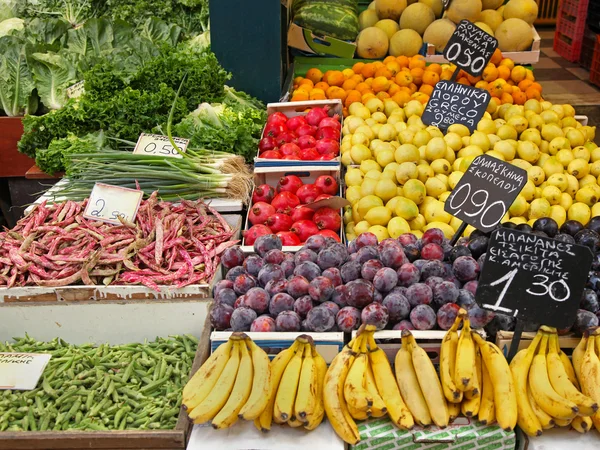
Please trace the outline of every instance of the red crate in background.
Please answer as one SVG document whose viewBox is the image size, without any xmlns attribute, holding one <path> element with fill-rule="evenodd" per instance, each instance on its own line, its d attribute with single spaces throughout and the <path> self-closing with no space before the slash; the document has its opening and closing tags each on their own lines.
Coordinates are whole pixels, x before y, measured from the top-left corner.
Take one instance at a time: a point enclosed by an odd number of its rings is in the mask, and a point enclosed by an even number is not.
<svg viewBox="0 0 600 450">
<path fill-rule="evenodd" d="M 558 53 L 562 57 L 571 62 L 577 62 L 580 56 L 582 47 L 582 39 L 576 41 L 569 37 L 560 33 L 559 31 L 556 31 L 555 34 L 553 47 L 554 51 Z"/>
<path fill-rule="evenodd" d="M 586 69 L 589 70 L 591 69 L 596 41 L 598 33 L 597 33 L 586 26 L 586 29 L 584 33 L 582 44 L 582 48 L 580 53 L 579 64 Z"/>
<path fill-rule="evenodd" d="M 561 0 L 558 11 L 554 44 L 554 50 L 564 58 L 572 62 L 579 61 L 585 29 L 588 4 L 588 0 Z"/>
<path fill-rule="evenodd" d="M 588 0 L 561 0 L 559 7 L 559 17 L 561 14 L 576 17 L 582 17 L 584 21 L 586 16 L 588 5 Z"/>
<path fill-rule="evenodd" d="M 590 72 L 590 82 L 600 87 L 600 35 L 597 35 L 593 58 L 592 64 Z"/>
</svg>

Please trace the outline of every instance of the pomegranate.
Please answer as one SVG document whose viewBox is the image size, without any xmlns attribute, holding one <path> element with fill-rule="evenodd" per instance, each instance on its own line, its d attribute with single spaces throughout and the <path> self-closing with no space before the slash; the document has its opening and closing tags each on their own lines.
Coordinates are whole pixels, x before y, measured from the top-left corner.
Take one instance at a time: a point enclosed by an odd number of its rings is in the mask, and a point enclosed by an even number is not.
<svg viewBox="0 0 600 450">
<path fill-rule="evenodd" d="M 253 245 L 257 238 L 264 235 L 272 234 L 270 228 L 262 224 L 258 224 L 253 226 L 248 230 L 243 233 L 244 237 L 244 245 Z"/>
<path fill-rule="evenodd" d="M 267 184 L 262 184 L 255 188 L 252 197 L 252 203 L 263 202 L 270 204 L 273 199 L 275 195 L 275 189 L 271 186 Z"/>
<path fill-rule="evenodd" d="M 281 153 L 279 151 L 275 150 L 269 150 L 267 151 L 266 151 L 261 154 L 260 155 L 261 158 L 270 159 L 281 159 L 282 157 Z"/>
<path fill-rule="evenodd" d="M 314 214 L 314 210 L 305 206 L 300 205 L 291 210 L 291 215 L 292 221 L 295 222 L 302 220 L 311 220 Z"/>
<path fill-rule="evenodd" d="M 330 127 L 331 127 L 339 131 L 341 130 L 341 124 L 339 118 L 337 114 L 332 117 L 326 117 L 321 120 L 318 125 L 319 128 Z M 289 129 L 289 124 L 288 127 Z"/>
<path fill-rule="evenodd" d="M 307 161 L 319 159 L 320 155 L 314 148 L 306 148 L 308 149 L 303 149 L 301 153 L 301 159 Z"/>
<path fill-rule="evenodd" d="M 330 237 L 334 239 L 338 242 L 340 242 L 341 241 L 339 235 L 335 232 L 331 230 L 327 229 L 322 229 L 324 230 L 320 230 L 317 234 L 325 237 Z"/>
<path fill-rule="evenodd" d="M 313 221 L 309 220 L 301 220 L 292 224 L 290 231 L 294 232 L 297 235 L 301 242 L 305 242 L 309 237 L 313 235 L 318 234 L 319 230 L 317 226 Z"/>
<path fill-rule="evenodd" d="M 320 123 L 322 119 L 328 117 L 327 109 L 324 106 L 323 108 L 319 107 L 314 107 L 307 113 L 305 117 L 306 121 L 309 125 L 316 126 Z"/>
<path fill-rule="evenodd" d="M 286 125 L 289 130 L 294 131 L 301 126 L 306 124 L 306 119 L 302 116 L 296 116 L 291 118 L 287 121 Z"/>
<path fill-rule="evenodd" d="M 321 175 L 316 179 L 314 184 L 325 194 L 333 195 L 337 195 L 339 192 L 339 186 L 335 178 L 329 175 Z"/>
<path fill-rule="evenodd" d="M 248 213 L 248 219 L 253 225 L 260 224 L 264 224 L 270 216 L 276 213 L 275 208 L 271 205 L 267 203 L 261 201 L 261 202 L 254 203 L 252 207 Z"/>
<path fill-rule="evenodd" d="M 293 175 L 286 175 L 288 176 L 281 177 L 276 188 L 277 193 L 285 191 L 295 194 L 298 189 L 304 184 L 301 179 L 297 176 Z"/>
<path fill-rule="evenodd" d="M 329 161 L 334 159 L 335 157 L 336 159 L 336 155 L 332 153 L 326 153 L 318 156 L 317 160 L 325 161 Z"/>
<path fill-rule="evenodd" d="M 270 115 L 267 119 L 267 124 L 272 123 L 281 124 L 285 125 L 288 119 L 283 113 L 279 112 L 275 112 Z"/>
<path fill-rule="evenodd" d="M 273 123 L 267 123 L 264 130 L 263 135 L 263 137 L 276 137 L 287 130 L 287 128 L 284 124 L 272 122 Z"/>
<path fill-rule="evenodd" d="M 276 143 L 274 138 L 270 137 L 265 137 L 260 140 L 259 145 L 259 153 L 261 153 L 268 150 L 273 150 L 277 148 L 277 143 Z"/>
<path fill-rule="evenodd" d="M 298 146 L 302 149 L 313 147 L 315 146 L 317 142 L 316 140 L 313 136 L 306 134 L 308 135 L 303 135 L 299 137 L 297 142 Z"/>
<path fill-rule="evenodd" d="M 312 184 L 305 184 L 296 191 L 296 194 L 301 204 L 306 204 L 314 202 L 317 197 L 322 193 L 316 185 Z"/>
<path fill-rule="evenodd" d="M 293 154 L 287 155 L 280 159 L 285 160 L 293 160 L 298 161 L 296 160 L 301 160 L 300 155 L 299 153 L 295 152 Z"/>
<path fill-rule="evenodd" d="M 280 238 L 283 246 L 297 246 L 301 245 L 301 241 L 295 233 L 288 231 L 282 231 L 275 234 Z"/>
<path fill-rule="evenodd" d="M 294 208 L 300 204 L 300 200 L 295 194 L 290 192 L 285 191 L 277 194 L 272 201 L 271 204 L 276 210 L 278 212 L 290 212 Z"/>
<path fill-rule="evenodd" d="M 295 133 L 291 131 L 284 131 L 284 132 L 278 135 L 275 140 L 278 145 L 282 146 L 287 143 L 295 142 L 297 139 L 297 137 Z"/>
<path fill-rule="evenodd" d="M 276 213 L 267 218 L 266 223 L 265 223 L 273 232 L 288 231 L 293 223 L 292 219 L 289 215 L 282 213 Z"/>
<path fill-rule="evenodd" d="M 318 153 L 322 154 L 331 153 L 335 154 L 339 154 L 340 144 L 339 146 L 339 141 L 327 138 L 325 138 L 316 142 L 315 147 Z"/>
<path fill-rule="evenodd" d="M 308 125 L 303 125 L 296 129 L 296 135 L 300 137 L 305 135 L 309 135 L 314 137 L 317 131 L 317 127 L 311 126 L 307 124 Z"/>
<path fill-rule="evenodd" d="M 333 196 L 326 194 L 320 194 L 315 200 L 315 202 L 326 199 L 330 198 Z"/>
<path fill-rule="evenodd" d="M 340 137 L 340 131 L 330 127 L 325 127 L 323 128 L 319 128 L 315 134 L 315 138 L 318 140 L 326 138 L 328 139 L 332 139 L 336 141 L 339 141 Z"/>
<path fill-rule="evenodd" d="M 297 144 L 293 143 L 284 143 L 279 149 L 280 153 L 285 156 L 295 154 L 295 153 L 300 154 L 301 150 L 301 149 Z"/>
<path fill-rule="evenodd" d="M 316 211 L 313 217 L 313 220 L 320 230 L 327 229 L 334 231 L 339 230 L 341 225 L 341 217 L 339 211 L 329 207 L 322 207 Z M 267 225 L 270 226 L 270 225 L 267 220 Z"/>
</svg>

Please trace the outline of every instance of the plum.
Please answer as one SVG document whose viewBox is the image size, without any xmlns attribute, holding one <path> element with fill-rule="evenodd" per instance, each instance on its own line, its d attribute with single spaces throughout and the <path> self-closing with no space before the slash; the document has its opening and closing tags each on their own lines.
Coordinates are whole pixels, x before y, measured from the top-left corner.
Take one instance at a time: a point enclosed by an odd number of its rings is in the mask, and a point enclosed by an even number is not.
<svg viewBox="0 0 600 450">
<path fill-rule="evenodd" d="M 403 319 L 407 318 L 410 314 L 411 306 L 408 300 L 404 295 L 396 293 L 390 293 L 384 298 L 382 303 L 386 308 L 388 312 L 390 322 L 394 323 L 398 322 Z"/>
<path fill-rule="evenodd" d="M 217 303 L 211 308 L 210 313 L 210 318 L 211 324 L 214 329 L 219 331 L 224 330 L 230 327 L 230 322 L 232 315 L 234 311 L 233 307 L 225 303 Z"/>
<path fill-rule="evenodd" d="M 377 247 L 373 246 L 366 246 L 361 248 L 360 248 L 356 254 L 356 258 L 355 259 L 358 263 L 363 264 L 368 261 L 374 259 L 379 259 L 379 252 Z"/>
<path fill-rule="evenodd" d="M 389 267 L 385 267 L 378 270 L 375 275 L 373 279 L 373 284 L 375 288 L 379 291 L 384 292 L 388 292 L 392 290 L 397 284 L 398 280 L 398 276 L 395 270 Z"/>
<path fill-rule="evenodd" d="M 455 321 L 455 320 L 459 313 L 460 306 L 454 303 L 444 303 L 439 309 L 437 313 L 437 323 L 439 327 L 443 330 L 449 330 Z"/>
<path fill-rule="evenodd" d="M 467 310 L 477 305 L 476 303 L 474 294 L 470 291 L 465 289 L 459 289 L 457 298 L 455 302 L 457 304 L 461 307 Z"/>
<path fill-rule="evenodd" d="M 348 289 L 346 285 L 339 285 L 341 286 L 336 286 L 332 295 L 331 300 L 332 301 L 341 307 L 345 307 L 347 305 L 347 301 Z"/>
<path fill-rule="evenodd" d="M 331 301 L 327 301 L 318 306 L 323 307 L 330 309 L 336 316 L 340 309 L 341 308 L 337 304 Z"/>
<path fill-rule="evenodd" d="M 337 267 L 333 267 L 327 269 L 323 271 L 322 275 L 330 279 L 334 287 L 341 285 L 344 283 L 341 275 L 340 269 L 336 268 Z"/>
<path fill-rule="evenodd" d="M 441 245 L 433 243 L 430 243 L 423 246 L 421 250 L 421 258 L 428 260 L 437 260 L 442 261 L 444 258 L 444 251 Z"/>
<path fill-rule="evenodd" d="M 218 281 L 215 285 L 213 289 L 213 295 L 216 299 L 216 297 L 221 290 L 226 289 L 233 289 L 233 282 L 229 280 L 225 279 Z"/>
<path fill-rule="evenodd" d="M 362 267 L 360 263 L 356 261 L 349 261 L 342 265 L 340 271 L 343 282 L 346 283 L 361 278 L 361 269 Z"/>
<path fill-rule="evenodd" d="M 316 277 L 321 275 L 321 270 L 318 265 L 313 262 L 309 261 L 305 261 L 295 267 L 294 271 L 294 275 L 304 276 L 308 281 L 312 281 Z"/>
<path fill-rule="evenodd" d="M 267 283 L 272 280 L 280 280 L 285 278 L 285 274 L 281 266 L 273 264 L 265 264 L 259 273 L 258 278 L 259 282 L 262 286 L 266 286 Z"/>
<path fill-rule="evenodd" d="M 235 302 L 238 297 L 234 290 L 229 288 L 225 288 L 220 290 L 214 297 L 216 303 L 223 303 L 233 307 Z"/>
<path fill-rule="evenodd" d="M 373 301 L 377 303 L 382 303 L 384 297 L 383 293 L 376 289 L 374 290 Z"/>
<path fill-rule="evenodd" d="M 261 315 L 254 320 L 251 325 L 250 330 L 252 332 L 273 332 L 277 331 L 276 321 L 269 315 Z"/>
<path fill-rule="evenodd" d="M 323 270 L 334 267 L 341 267 L 345 263 L 348 258 L 348 252 L 346 247 L 342 244 L 335 243 L 335 244 L 325 248 L 318 253 L 317 260 L 317 265 Z"/>
<path fill-rule="evenodd" d="M 479 266 L 477 262 L 473 257 L 465 256 L 461 256 L 456 259 L 453 264 L 453 270 L 456 278 L 462 282 L 467 282 L 472 280 L 476 280 L 479 274 L 480 270 Z"/>
<path fill-rule="evenodd" d="M 287 283 L 287 293 L 291 295 L 293 298 L 297 299 L 302 296 L 308 294 L 309 284 L 308 280 L 302 276 L 297 275 L 290 278 Z"/>
<path fill-rule="evenodd" d="M 485 328 L 487 334 L 491 337 L 495 339 L 497 332 L 501 330 L 506 331 L 510 331 L 514 330 L 516 323 L 516 319 L 512 316 L 499 313 L 496 313 L 493 319 Z"/>
<path fill-rule="evenodd" d="M 476 305 L 472 307 L 468 310 L 468 314 L 471 324 L 472 328 L 484 328 L 494 317 L 494 313 L 490 311 L 483 309 Z"/>
<path fill-rule="evenodd" d="M 317 259 L 317 253 L 314 251 L 310 249 L 306 248 L 300 250 L 295 254 L 294 259 L 295 264 L 298 265 L 304 262 L 309 261 L 316 263 Z"/>
<path fill-rule="evenodd" d="M 435 277 L 429 277 L 425 282 L 426 286 L 427 284 L 433 291 L 436 286 L 446 280 L 442 279 L 444 278 L 433 276 Z"/>
<path fill-rule="evenodd" d="M 419 305 L 429 305 L 432 301 L 433 297 L 433 293 L 430 287 L 423 283 L 417 283 L 407 288 L 406 295 L 405 295 L 409 302 L 412 307 L 415 307 Z"/>
<path fill-rule="evenodd" d="M 448 258 L 451 263 L 453 263 L 458 257 L 463 256 L 472 256 L 470 251 L 467 246 L 462 245 L 458 245 L 454 247 L 453 247 L 450 253 Z"/>
<path fill-rule="evenodd" d="M 440 245 L 444 242 L 444 233 L 438 228 L 431 228 L 423 233 L 421 240 L 422 244 L 425 245 L 432 243 Z"/>
<path fill-rule="evenodd" d="M 274 234 L 269 234 L 258 237 L 254 243 L 254 250 L 260 257 L 264 258 L 268 251 L 273 249 L 277 249 L 282 250 L 282 243 L 280 238 Z"/>
<path fill-rule="evenodd" d="M 471 256 L 475 259 L 479 258 L 480 256 L 486 252 L 489 244 L 489 239 L 485 236 L 479 236 L 470 240 L 468 244 L 468 247 L 471 253 Z"/>
<path fill-rule="evenodd" d="M 590 289 L 584 289 L 582 297 L 580 304 L 580 308 L 589 311 L 593 313 L 597 313 L 600 309 L 597 293 Z"/>
<path fill-rule="evenodd" d="M 252 309 L 259 314 L 266 312 L 268 310 L 269 306 L 270 297 L 266 290 L 256 287 L 249 290 L 245 295 L 244 305 Z"/>
<path fill-rule="evenodd" d="M 301 323 L 302 319 L 300 317 L 296 312 L 292 311 L 282 311 L 277 317 L 275 321 L 277 331 L 286 332 L 292 332 L 301 330 Z"/>
<path fill-rule="evenodd" d="M 256 311 L 250 308 L 246 307 L 241 307 L 234 310 L 231 316 L 230 324 L 233 331 L 250 331 L 252 325 L 254 321 L 257 317 Z"/>
<path fill-rule="evenodd" d="M 247 273 L 253 276 L 257 277 L 260 270 L 264 265 L 264 260 L 260 256 L 256 255 L 249 255 L 244 261 L 243 266 Z"/>
<path fill-rule="evenodd" d="M 419 269 L 411 263 L 405 263 L 397 269 L 398 281 L 398 286 L 408 287 L 416 283 L 420 280 L 421 275 Z"/>
<path fill-rule="evenodd" d="M 430 330 L 434 328 L 436 324 L 437 319 L 435 311 L 427 304 L 419 304 L 411 311 L 410 316 L 410 320 L 414 327 L 418 330 Z"/>
<path fill-rule="evenodd" d="M 248 274 L 243 274 L 239 276 L 234 280 L 234 291 L 239 295 L 247 293 L 251 288 L 256 287 L 258 283 L 256 279 L 252 276 Z"/>
<path fill-rule="evenodd" d="M 283 261 L 280 266 L 284 272 L 286 278 L 287 277 L 291 277 L 293 274 L 295 267 L 295 263 L 293 258 L 291 259 L 288 258 Z"/>
<path fill-rule="evenodd" d="M 411 320 L 403 320 L 393 325 L 393 330 L 403 331 L 404 330 L 411 330 L 411 331 L 415 329 L 413 325 L 410 321 Z"/>
<path fill-rule="evenodd" d="M 378 242 L 377 236 L 374 234 L 370 232 L 364 232 L 366 233 L 361 233 L 355 240 L 357 249 L 359 250 L 364 247 L 369 246 L 377 246 Z"/>
<path fill-rule="evenodd" d="M 226 275 L 226 279 L 232 282 L 234 282 L 236 278 L 240 275 L 245 274 L 247 273 L 243 266 L 236 266 L 228 271 Z"/>
<path fill-rule="evenodd" d="M 366 280 L 359 279 L 350 282 L 346 284 L 347 290 L 347 305 L 361 309 L 373 302 L 374 290 L 373 284 Z"/>
<path fill-rule="evenodd" d="M 307 315 L 306 318 L 307 325 L 310 330 L 316 332 L 323 332 L 330 331 L 334 327 L 335 323 L 335 316 L 332 311 L 332 310 L 326 307 L 318 306 L 320 307 L 315 307 L 310 310 Z"/>
<path fill-rule="evenodd" d="M 364 324 L 372 325 L 376 326 L 379 331 L 385 329 L 389 319 L 389 315 L 386 307 L 381 304 L 377 303 L 373 303 L 366 306 L 361 312 L 361 322 Z"/>
<path fill-rule="evenodd" d="M 234 246 L 226 249 L 221 256 L 221 262 L 226 269 L 230 269 L 237 266 L 242 266 L 244 259 L 244 253 L 240 246 Z"/>
<path fill-rule="evenodd" d="M 409 262 L 414 262 L 420 259 L 421 256 L 419 247 L 415 244 L 410 244 L 405 246 L 404 247 L 404 252 Z"/>
<path fill-rule="evenodd" d="M 269 312 L 272 316 L 276 316 L 284 311 L 293 311 L 295 302 L 295 299 L 287 293 L 282 292 L 274 295 L 271 299 L 269 305 Z"/>
<path fill-rule="evenodd" d="M 311 298 L 315 301 L 322 303 L 330 299 L 334 291 L 334 287 L 330 279 L 326 277 L 322 276 L 318 276 L 311 281 L 309 285 L 309 294 Z"/>
<path fill-rule="evenodd" d="M 361 312 L 356 308 L 350 306 L 346 306 L 339 310 L 336 316 L 336 322 L 339 329 L 343 332 L 350 332 L 354 330 L 358 329 L 361 323 Z"/>
<path fill-rule="evenodd" d="M 375 275 L 378 271 L 384 267 L 383 263 L 377 259 L 372 259 L 365 262 L 362 266 L 361 271 L 361 275 L 363 279 L 371 281 L 374 279 Z"/>
<path fill-rule="evenodd" d="M 391 268 L 396 270 L 408 262 L 408 260 L 400 244 L 396 240 L 392 240 L 397 244 L 391 244 L 385 245 L 379 250 L 380 258 L 384 266 Z"/>
<path fill-rule="evenodd" d="M 310 296 L 306 295 L 298 298 L 294 303 L 294 310 L 301 318 L 305 318 L 308 313 L 313 307 L 313 302 Z"/>
<path fill-rule="evenodd" d="M 576 319 L 573 325 L 573 331 L 578 335 L 582 335 L 584 331 L 590 328 L 597 327 L 599 324 L 599 318 L 592 312 L 581 309 L 579 309 L 577 313 Z"/>
<path fill-rule="evenodd" d="M 457 299 L 459 295 L 459 290 L 453 282 L 447 281 L 443 281 L 435 286 L 433 289 L 433 304 L 438 308 L 446 304 L 450 303 L 454 303 Z"/>
<path fill-rule="evenodd" d="M 268 282 L 264 289 L 265 289 L 271 298 L 276 294 L 278 293 L 287 292 L 287 287 L 288 281 L 284 279 L 280 279 L 282 280 L 272 280 Z"/>
<path fill-rule="evenodd" d="M 427 260 L 420 269 L 421 273 L 421 280 L 424 281 L 433 276 L 444 278 L 446 276 L 446 272 L 444 264 L 438 260 Z"/>
<path fill-rule="evenodd" d="M 326 240 L 324 236 L 320 235 L 314 235 L 309 237 L 306 241 L 304 246 L 308 249 L 309 249 L 315 252 L 319 252 L 320 250 L 326 246 Z"/>
<path fill-rule="evenodd" d="M 271 264 L 275 264 L 280 265 L 286 258 L 286 254 L 282 251 L 278 249 L 272 249 L 267 252 L 263 258 L 265 263 Z"/>
<path fill-rule="evenodd" d="M 473 280 L 468 282 L 463 285 L 463 289 L 470 291 L 473 295 L 476 295 L 476 293 L 478 285 L 478 281 L 477 280 Z"/>
</svg>

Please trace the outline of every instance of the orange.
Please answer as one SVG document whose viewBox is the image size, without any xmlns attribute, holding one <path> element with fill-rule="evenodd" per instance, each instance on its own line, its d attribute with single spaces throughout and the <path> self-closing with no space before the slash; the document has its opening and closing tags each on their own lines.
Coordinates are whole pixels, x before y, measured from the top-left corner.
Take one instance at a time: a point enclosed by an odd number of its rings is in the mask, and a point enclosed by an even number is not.
<svg viewBox="0 0 600 450">
<path fill-rule="evenodd" d="M 325 75 L 325 81 L 331 86 L 341 86 L 345 80 L 344 75 L 339 71 L 332 71 Z"/>
<path fill-rule="evenodd" d="M 371 87 L 375 93 L 387 91 L 391 85 L 391 83 L 389 79 L 384 76 L 379 76 L 374 79 Z"/>
<path fill-rule="evenodd" d="M 452 76 L 453 72 L 453 70 L 451 69 L 444 69 L 441 74 L 440 76 L 440 80 L 450 80 Z"/>
<path fill-rule="evenodd" d="M 353 76 L 355 73 L 351 70 L 353 69 L 347 68 L 342 71 L 342 73 L 346 80 Z"/>
<path fill-rule="evenodd" d="M 295 78 L 294 79 L 294 84 L 295 84 L 299 85 L 304 79 L 305 78 L 300 76 Z"/>
<path fill-rule="evenodd" d="M 496 65 L 497 65 L 501 62 L 503 58 L 502 53 L 499 48 L 496 48 L 491 58 L 490 62 Z"/>
<path fill-rule="evenodd" d="M 509 79 L 508 81 L 507 79 L 507 84 L 511 86 L 515 86 L 515 82 L 511 79 Z"/>
<path fill-rule="evenodd" d="M 435 72 L 436 73 L 439 75 L 441 75 L 442 71 L 442 67 L 440 64 L 435 63 L 428 65 L 426 68 L 426 70 Z"/>
<path fill-rule="evenodd" d="M 365 79 L 371 77 L 375 74 L 376 69 L 373 63 L 365 63 L 361 71 L 361 73 Z"/>
<path fill-rule="evenodd" d="M 414 67 L 416 68 L 411 68 L 411 74 L 413 78 L 413 82 L 418 85 L 422 84 L 424 72 L 423 68 L 422 68 Z"/>
<path fill-rule="evenodd" d="M 403 55 L 396 57 L 396 61 L 400 64 L 401 67 L 408 67 L 409 65 L 409 58 Z"/>
<path fill-rule="evenodd" d="M 531 86 L 525 92 L 527 99 L 534 99 L 541 100 L 541 92 L 537 89 L 535 87 Z"/>
<path fill-rule="evenodd" d="M 504 58 L 500 63 L 500 65 L 505 66 L 512 70 L 514 67 L 514 61 L 508 58 Z"/>
<path fill-rule="evenodd" d="M 512 96 L 514 100 L 514 103 L 518 105 L 522 105 L 526 102 L 527 98 L 527 95 L 523 92 L 519 90 L 515 92 L 513 92 Z"/>
<path fill-rule="evenodd" d="M 400 86 L 394 82 L 392 82 L 390 87 L 387 91 L 390 96 L 392 96 L 396 93 L 400 91 Z"/>
<path fill-rule="evenodd" d="M 364 81 L 364 77 L 360 74 L 354 74 L 350 79 L 352 80 L 357 82 L 355 83 L 359 83 L 363 81 Z"/>
<path fill-rule="evenodd" d="M 532 70 L 528 69 L 527 68 L 526 79 L 528 80 L 535 81 L 535 78 Z"/>
<path fill-rule="evenodd" d="M 482 80 L 478 82 L 475 85 L 476 88 L 487 90 L 489 82 Z"/>
<path fill-rule="evenodd" d="M 291 100 L 292 102 L 297 101 L 304 101 L 309 100 L 309 95 L 308 93 L 304 91 L 300 91 L 296 90 L 295 92 L 294 90 Z"/>
<path fill-rule="evenodd" d="M 533 81 L 526 79 L 518 83 L 518 86 L 521 91 L 525 92 L 533 83 Z"/>
<path fill-rule="evenodd" d="M 303 84 L 303 85 L 298 86 L 297 90 L 299 91 L 303 91 L 307 93 L 307 94 L 311 92 L 312 86 L 311 86 L 307 84 Z"/>
<path fill-rule="evenodd" d="M 343 107 L 342 113 L 344 118 L 348 117 L 349 113 L 348 109 L 347 107 Z"/>
<path fill-rule="evenodd" d="M 387 57 L 383 59 L 383 64 L 386 65 L 387 65 L 387 63 L 392 61 L 396 61 L 396 58 L 394 56 L 388 55 Z"/>
<path fill-rule="evenodd" d="M 376 95 L 376 97 L 383 101 L 384 99 L 389 98 L 390 98 L 390 96 L 387 92 L 381 91 L 383 92 L 378 92 Z"/>
<path fill-rule="evenodd" d="M 494 114 L 500 104 L 500 99 L 496 98 L 497 97 L 492 97 L 490 100 L 490 101 L 486 110 L 489 114 Z"/>
<path fill-rule="evenodd" d="M 395 79 L 396 83 L 400 86 L 406 86 L 410 85 L 413 81 L 413 78 L 410 72 L 406 71 L 401 71 L 396 75 Z"/>
<path fill-rule="evenodd" d="M 300 86 L 303 85 L 307 85 L 311 87 L 309 88 L 313 88 L 314 86 L 314 84 L 312 80 L 308 79 L 305 79 L 300 82 Z"/>
<path fill-rule="evenodd" d="M 433 92 L 434 88 L 433 85 L 424 84 L 419 88 L 419 92 L 423 93 L 429 96 L 431 96 Z"/>
<path fill-rule="evenodd" d="M 423 73 L 422 81 L 423 85 L 435 86 L 436 83 L 440 80 L 439 75 L 439 74 L 433 71 L 427 70 Z"/>
<path fill-rule="evenodd" d="M 409 66 L 410 69 L 417 68 L 425 69 L 426 63 L 425 58 L 421 55 L 415 55 L 410 59 Z"/>
<path fill-rule="evenodd" d="M 511 79 L 515 82 L 517 83 L 526 79 L 526 75 L 527 73 L 526 69 L 522 66 L 515 66 L 511 71 Z"/>
<path fill-rule="evenodd" d="M 375 68 L 375 70 L 380 69 L 378 68 L 384 67 L 384 65 L 382 61 L 375 61 L 373 64 Z"/>
<path fill-rule="evenodd" d="M 401 90 L 392 96 L 392 98 L 399 106 L 403 107 L 407 102 L 411 100 L 410 94 L 405 91 Z"/>
<path fill-rule="evenodd" d="M 360 74 L 365 64 L 364 62 L 356 62 L 352 67 L 353 72 L 356 74 Z"/>
<path fill-rule="evenodd" d="M 373 77 L 372 77 L 365 79 L 365 83 L 371 87 L 374 79 Z"/>
<path fill-rule="evenodd" d="M 343 89 L 347 91 L 353 90 L 358 84 L 358 82 L 352 79 L 348 79 L 346 80 L 345 80 L 342 86 Z"/>
<path fill-rule="evenodd" d="M 472 85 L 474 85 L 483 78 L 480 77 L 482 76 L 473 77 L 472 75 L 468 74 L 467 73 L 467 78 Z"/>
<path fill-rule="evenodd" d="M 411 97 L 419 101 L 423 104 L 426 105 L 429 99 L 429 96 L 421 92 L 415 92 Z"/>
<path fill-rule="evenodd" d="M 532 82 L 531 88 L 538 90 L 540 93 L 540 95 L 542 91 L 542 87 L 538 82 L 534 82 L 533 84 Z"/>
<path fill-rule="evenodd" d="M 511 95 L 507 93 L 503 93 L 501 97 L 501 100 L 503 104 L 508 103 L 513 104 L 514 102 L 512 95 Z"/>
<path fill-rule="evenodd" d="M 418 89 L 416 84 L 415 83 L 411 83 L 408 87 L 409 87 L 411 94 L 415 94 L 413 93 L 417 92 L 417 88 Z"/>
<path fill-rule="evenodd" d="M 347 96 L 347 95 L 346 91 L 340 87 L 331 87 L 327 92 L 327 97 L 330 99 L 340 99 L 343 104 L 345 100 Z"/>
<path fill-rule="evenodd" d="M 504 65 L 497 66 L 499 77 L 500 78 L 504 80 L 508 80 L 510 78 L 511 70 L 510 68 Z"/>
<path fill-rule="evenodd" d="M 363 104 L 367 102 L 369 100 L 373 98 L 376 98 L 374 94 L 372 93 L 369 93 L 362 95 L 361 101 Z"/>
<path fill-rule="evenodd" d="M 392 76 L 395 76 L 402 68 L 395 58 L 393 60 L 387 63 L 386 62 L 386 67 L 390 72 Z"/>
<path fill-rule="evenodd" d="M 315 88 L 311 90 L 310 95 L 310 100 L 322 100 L 326 99 L 326 97 L 325 92 L 321 89 Z"/>
<path fill-rule="evenodd" d="M 465 77 L 462 77 L 458 79 L 457 82 L 461 84 L 470 86 L 470 84 L 469 80 Z"/>
<path fill-rule="evenodd" d="M 382 76 L 387 78 L 391 78 L 393 77 L 392 73 L 387 67 L 383 66 L 379 68 L 378 68 L 375 73 L 375 77 L 379 77 Z"/>
<path fill-rule="evenodd" d="M 329 88 L 329 84 L 326 83 L 322 81 L 318 83 L 316 83 L 314 87 L 322 90 L 325 91 Z"/>
<path fill-rule="evenodd" d="M 498 78 L 499 72 L 495 65 L 493 64 L 488 64 L 484 70 L 482 74 L 482 78 L 483 80 L 488 82 L 492 82 Z"/>
<path fill-rule="evenodd" d="M 367 83 L 363 82 L 361 82 L 354 88 L 362 94 L 365 91 L 370 89 L 370 87 Z"/>
<path fill-rule="evenodd" d="M 318 68 L 312 68 L 308 70 L 306 74 L 306 78 L 310 80 L 315 84 L 322 80 L 323 74 Z"/>
<path fill-rule="evenodd" d="M 362 96 L 362 95 L 359 91 L 355 90 L 351 90 L 347 92 L 346 100 L 345 98 L 344 104 L 347 108 L 348 107 L 353 103 L 357 102 L 361 102 Z"/>
</svg>

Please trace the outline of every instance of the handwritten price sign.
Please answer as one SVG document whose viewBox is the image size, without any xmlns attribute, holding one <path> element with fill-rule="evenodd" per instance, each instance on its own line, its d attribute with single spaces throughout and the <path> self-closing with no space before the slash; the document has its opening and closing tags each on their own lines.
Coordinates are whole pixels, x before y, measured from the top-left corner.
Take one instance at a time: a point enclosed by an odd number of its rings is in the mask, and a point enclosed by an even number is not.
<svg viewBox="0 0 600 450">
<path fill-rule="evenodd" d="M 131 189 L 114 186 L 102 183 L 96 183 L 91 193 L 88 203 L 84 212 L 84 217 L 88 219 L 103 221 L 108 223 L 120 225 L 119 217 L 127 221 L 133 222 L 144 193 L 140 190 Z"/>
<path fill-rule="evenodd" d="M 482 74 L 498 45 L 497 39 L 487 33 L 477 26 L 467 20 L 462 20 L 456 28 L 444 50 L 444 57 L 450 62 L 455 64 L 461 69 L 476 77 Z"/>
<path fill-rule="evenodd" d="M 168 137 L 160 135 L 142 133 L 139 138 L 133 152 L 135 154 L 139 154 L 170 157 L 179 158 L 184 158 L 179 152 L 185 153 L 186 150 L 189 143 L 189 139 L 174 137 L 173 139 L 177 145 L 179 151 L 173 147 Z"/>
<path fill-rule="evenodd" d="M 51 354 L 13 353 L 0 353 L 0 390 L 4 389 L 23 390 L 34 390 L 38 381 L 46 366 L 51 358 Z"/>
</svg>

